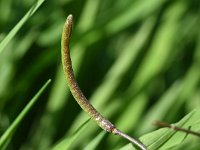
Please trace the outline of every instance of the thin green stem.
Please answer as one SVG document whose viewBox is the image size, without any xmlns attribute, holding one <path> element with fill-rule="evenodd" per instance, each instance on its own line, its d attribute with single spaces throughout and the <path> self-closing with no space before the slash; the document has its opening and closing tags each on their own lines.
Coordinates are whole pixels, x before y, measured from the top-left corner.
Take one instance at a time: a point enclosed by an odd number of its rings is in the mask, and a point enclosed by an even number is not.
<svg viewBox="0 0 200 150">
<path fill-rule="evenodd" d="M 62 62 L 63 66 L 64 73 L 69 87 L 72 94 L 77 102 L 84 111 L 97 123 L 100 127 L 106 131 L 122 137 L 128 140 L 143 150 L 147 150 L 146 146 L 137 140 L 123 133 L 119 130 L 108 120 L 103 117 L 90 103 L 86 98 L 79 87 L 77 82 L 76 81 L 73 71 L 72 66 L 70 55 L 70 51 L 69 46 L 72 29 L 73 23 L 73 16 L 71 15 L 70 14 L 67 18 L 63 28 L 62 38 L 61 45 Z"/>
<path fill-rule="evenodd" d="M 172 124 L 167 124 L 169 123 L 159 121 L 155 121 L 153 124 L 159 127 L 165 127 L 170 128 L 176 131 L 178 131 L 185 132 L 185 133 L 194 135 L 200 137 L 200 133 L 198 132 L 192 131 L 188 129 L 183 129 L 185 128 L 178 127 Z"/>
</svg>

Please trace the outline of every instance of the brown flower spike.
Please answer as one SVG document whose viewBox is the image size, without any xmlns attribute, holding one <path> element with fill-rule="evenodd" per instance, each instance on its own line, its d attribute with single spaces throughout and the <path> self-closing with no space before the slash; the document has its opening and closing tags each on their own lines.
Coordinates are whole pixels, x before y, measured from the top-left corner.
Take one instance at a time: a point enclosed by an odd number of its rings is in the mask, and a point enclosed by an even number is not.
<svg viewBox="0 0 200 150">
<path fill-rule="evenodd" d="M 100 127 L 106 131 L 122 137 L 128 140 L 139 147 L 139 148 L 143 150 L 147 150 L 146 146 L 137 140 L 125 134 L 119 130 L 108 120 L 103 117 L 91 104 L 86 98 L 79 87 L 77 82 L 76 81 L 73 71 L 72 66 L 70 55 L 70 51 L 69 46 L 73 23 L 73 16 L 71 15 L 70 14 L 67 18 L 63 28 L 62 38 L 61 43 L 61 47 L 62 61 L 64 73 L 69 87 L 72 94 L 75 99 L 82 109 L 97 123 Z"/>
</svg>

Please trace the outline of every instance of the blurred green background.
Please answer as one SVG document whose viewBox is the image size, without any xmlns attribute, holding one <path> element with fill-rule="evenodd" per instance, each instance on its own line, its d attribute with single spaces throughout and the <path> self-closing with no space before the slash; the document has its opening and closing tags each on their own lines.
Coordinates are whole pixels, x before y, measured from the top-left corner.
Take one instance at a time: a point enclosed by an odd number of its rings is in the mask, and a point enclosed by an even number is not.
<svg viewBox="0 0 200 150">
<path fill-rule="evenodd" d="M 61 66 L 60 41 L 63 25 L 68 15 L 73 13 L 74 23 L 70 47 L 73 66 L 79 85 L 86 96 L 91 102 L 103 115 L 114 123 L 118 128 L 132 136 L 137 137 L 156 129 L 152 124 L 155 119 L 171 123 L 178 121 L 189 112 L 200 107 L 200 14 L 200 0 L 149 0 L 145 1 L 137 0 L 52 0 L 46 0 L 33 16 L 28 20 L 0 54 L 0 135 L 4 132 L 43 84 L 50 78 L 53 80 L 51 84 L 21 123 L 7 147 L 10 150 L 44 150 L 56 144 L 64 136 L 72 134 L 88 117 L 80 108 L 71 95 L 66 84 Z M 0 42 L 26 13 L 36 1 L 32 0 L 0 0 Z M 102 139 L 96 149 L 118 149 L 128 142 L 114 135 L 101 133 L 101 129 L 94 123 L 90 121 L 69 149 L 82 149 L 99 134 Z"/>
</svg>

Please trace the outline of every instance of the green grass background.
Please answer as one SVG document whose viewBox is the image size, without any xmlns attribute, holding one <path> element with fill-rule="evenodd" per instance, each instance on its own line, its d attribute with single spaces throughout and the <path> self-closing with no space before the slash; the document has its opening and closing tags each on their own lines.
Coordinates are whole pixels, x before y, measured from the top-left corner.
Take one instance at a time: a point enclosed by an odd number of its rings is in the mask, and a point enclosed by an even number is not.
<svg viewBox="0 0 200 150">
<path fill-rule="evenodd" d="M 91 102 L 103 115 L 114 123 L 118 128 L 132 136 L 139 137 L 157 129 L 151 124 L 155 119 L 170 123 L 177 122 L 192 110 L 200 108 L 200 32 L 199 28 L 200 20 L 200 2 L 196 0 L 149 0 L 145 1 L 137 0 L 68 0 L 46 0 L 32 16 L 28 15 L 28 19 L 11 41 L 8 39 L 8 44 L 3 47 L 1 42 L 0 59 L 0 135 L 2 135 L 30 100 L 48 79 L 52 79 L 51 84 L 40 97 L 37 102 L 19 124 L 6 146 L 10 150 L 44 150 L 59 147 L 59 141 L 65 138 L 64 147 L 70 149 L 120 149 L 129 142 L 116 136 L 104 133 L 96 124 L 91 121 L 87 122 L 83 128 L 82 124 L 89 118 L 80 108 L 71 95 L 65 81 L 61 64 L 60 44 L 62 28 L 68 14 L 74 14 L 74 23 L 71 41 L 71 54 L 74 70 L 79 84 L 86 96 Z M 26 13 L 37 1 L 33 0 L 0 0 L 0 42 L 4 39 Z M 177 149 L 198 150 L 200 146 L 198 138 L 192 137 L 194 143 L 180 142 Z M 200 131 L 200 112 L 196 120 L 191 122 L 199 125 L 195 130 Z M 128 144 L 124 149 L 131 149 Z M 80 126 L 84 129 L 77 130 Z"/>
</svg>

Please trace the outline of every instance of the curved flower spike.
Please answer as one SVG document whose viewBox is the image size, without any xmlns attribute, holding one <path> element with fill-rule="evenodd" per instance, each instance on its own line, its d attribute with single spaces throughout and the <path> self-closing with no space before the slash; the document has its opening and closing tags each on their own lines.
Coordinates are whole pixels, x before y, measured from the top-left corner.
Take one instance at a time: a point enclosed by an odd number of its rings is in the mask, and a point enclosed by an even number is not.
<svg viewBox="0 0 200 150">
<path fill-rule="evenodd" d="M 61 45 L 62 62 L 63 66 L 64 73 L 69 87 L 72 94 L 75 99 L 82 109 L 97 123 L 100 127 L 106 131 L 122 137 L 128 140 L 139 147 L 139 148 L 143 150 L 147 150 L 146 146 L 137 140 L 127 135 L 119 130 L 108 120 L 103 117 L 90 103 L 86 98 L 79 87 L 77 82 L 76 81 L 73 71 L 72 66 L 70 55 L 70 51 L 69 46 L 70 38 L 72 30 L 73 22 L 73 16 L 71 15 L 70 14 L 67 18 L 63 28 L 62 38 Z"/>
</svg>

